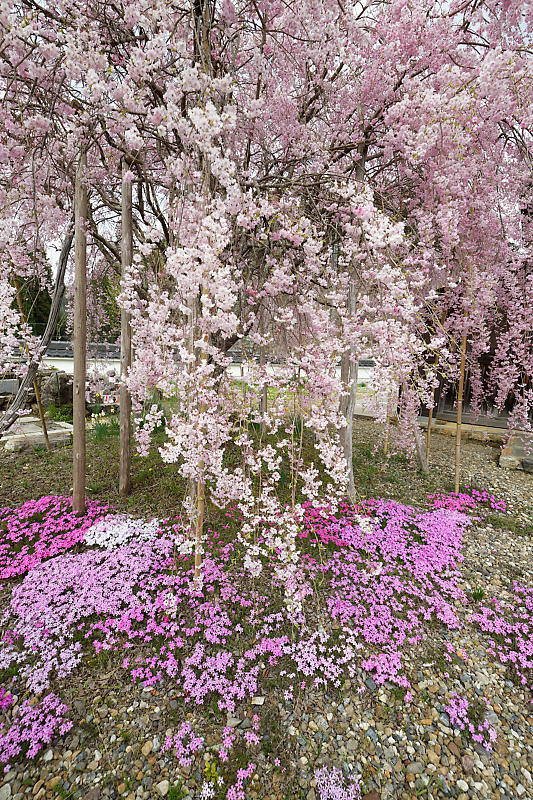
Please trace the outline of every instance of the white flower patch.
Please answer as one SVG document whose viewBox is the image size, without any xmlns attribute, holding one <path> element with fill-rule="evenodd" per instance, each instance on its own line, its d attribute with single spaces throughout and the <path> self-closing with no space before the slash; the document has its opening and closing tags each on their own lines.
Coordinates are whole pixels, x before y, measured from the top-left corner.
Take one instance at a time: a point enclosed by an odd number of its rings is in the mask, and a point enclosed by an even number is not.
<svg viewBox="0 0 533 800">
<path fill-rule="evenodd" d="M 132 518 L 124 514 L 110 514 L 98 520 L 85 534 L 85 544 L 93 546 L 97 546 L 109 550 L 115 549 L 132 541 L 146 541 L 157 537 L 161 524 L 158 519 L 146 520 Z"/>
</svg>

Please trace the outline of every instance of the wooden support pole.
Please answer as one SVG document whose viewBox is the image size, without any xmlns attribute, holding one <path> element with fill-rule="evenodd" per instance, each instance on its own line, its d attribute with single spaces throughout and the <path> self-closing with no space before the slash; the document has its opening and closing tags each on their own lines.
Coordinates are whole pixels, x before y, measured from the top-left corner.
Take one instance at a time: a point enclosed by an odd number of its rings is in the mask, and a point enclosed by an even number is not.
<svg viewBox="0 0 533 800">
<path fill-rule="evenodd" d="M 121 312 L 121 343 L 120 366 L 121 381 L 120 388 L 120 455 L 119 478 L 119 495 L 124 496 L 129 495 L 131 488 L 131 396 L 126 384 L 126 378 L 131 365 L 131 337 L 130 314 L 122 307 Z M 122 278 L 124 278 L 128 269 L 131 265 L 133 256 L 132 207 L 132 182 L 123 178 L 122 183 L 122 221 L 121 244 L 121 258 Z"/>
<path fill-rule="evenodd" d="M 86 277 L 87 255 L 86 226 L 88 211 L 88 201 L 86 181 L 87 157 L 86 152 L 82 150 L 76 172 L 75 195 L 75 265 L 74 308 L 74 339 L 73 344 L 74 366 L 73 392 L 73 511 L 80 514 L 85 512 L 86 471 L 86 334 Z"/>
<path fill-rule="evenodd" d="M 460 374 L 458 390 L 457 403 L 456 441 L 455 456 L 455 484 L 454 489 L 457 494 L 459 490 L 460 472 L 461 440 L 461 433 L 462 415 L 464 388 L 465 364 L 466 354 L 467 337 L 465 333 L 462 338 L 461 347 L 461 353 Z"/>
</svg>

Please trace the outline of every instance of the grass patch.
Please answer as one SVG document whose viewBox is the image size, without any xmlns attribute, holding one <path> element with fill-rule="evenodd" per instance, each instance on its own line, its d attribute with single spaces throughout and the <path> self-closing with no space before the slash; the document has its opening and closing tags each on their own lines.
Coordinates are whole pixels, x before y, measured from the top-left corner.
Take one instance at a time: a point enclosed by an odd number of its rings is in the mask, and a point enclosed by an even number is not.
<svg viewBox="0 0 533 800">
<path fill-rule="evenodd" d="M 498 513 L 493 513 L 486 516 L 485 521 L 495 529 L 507 531 L 519 536 L 523 536 L 533 538 L 533 525 L 525 522 L 514 516 Z"/>
<path fill-rule="evenodd" d="M 72 423 L 73 419 L 73 403 L 69 403 L 58 406 L 52 404 L 47 407 L 47 414 L 50 419 L 57 421 Z"/>
</svg>

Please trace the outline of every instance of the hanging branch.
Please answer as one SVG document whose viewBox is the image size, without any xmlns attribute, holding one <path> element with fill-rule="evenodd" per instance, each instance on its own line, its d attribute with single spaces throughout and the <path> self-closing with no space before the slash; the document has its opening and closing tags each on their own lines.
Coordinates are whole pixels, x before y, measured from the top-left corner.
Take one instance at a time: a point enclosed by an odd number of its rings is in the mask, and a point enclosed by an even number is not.
<svg viewBox="0 0 533 800">
<path fill-rule="evenodd" d="M 74 236 L 74 226 L 71 224 L 66 235 L 61 249 L 51 306 L 46 327 L 41 339 L 38 355 L 32 360 L 10 407 L 0 419 L 0 435 L 9 429 L 17 420 L 26 402 L 27 397 L 39 368 L 43 356 L 46 352 L 55 332 L 63 298 L 65 287 L 64 279 L 69 256 Z"/>
<path fill-rule="evenodd" d="M 432 396 L 432 403 L 428 413 L 428 423 L 426 435 L 426 462 L 429 470 L 431 443 L 432 423 L 434 411 L 436 395 L 436 391 L 433 387 Z M 435 354 L 434 366 L 435 372 L 438 370 L 440 351 Z M 446 321 L 447 311 L 443 311 L 442 317 L 439 321 L 441 329 Z"/>
<path fill-rule="evenodd" d="M 46 421 L 41 400 L 40 392 L 36 377 L 33 380 L 33 385 L 39 416 L 47 450 L 51 450 Z M 15 276 L 15 285 L 17 302 L 22 321 L 25 325 L 26 319 L 24 312 L 22 298 L 18 280 Z M 27 342 L 25 345 L 26 352 L 29 356 L 29 350 Z"/>
</svg>

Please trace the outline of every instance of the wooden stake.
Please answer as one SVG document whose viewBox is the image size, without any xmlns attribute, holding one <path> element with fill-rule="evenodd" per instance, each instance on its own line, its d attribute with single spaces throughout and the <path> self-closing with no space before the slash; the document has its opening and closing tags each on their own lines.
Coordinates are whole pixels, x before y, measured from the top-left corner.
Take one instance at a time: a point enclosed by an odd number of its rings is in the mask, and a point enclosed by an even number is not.
<svg viewBox="0 0 533 800">
<path fill-rule="evenodd" d="M 462 338 L 461 349 L 461 353 L 460 376 L 458 389 L 457 404 L 456 440 L 455 461 L 455 485 L 454 489 L 457 494 L 459 490 L 460 470 L 461 440 L 461 434 L 462 414 L 464 387 L 465 366 L 467 338 L 465 333 Z"/>
<path fill-rule="evenodd" d="M 73 391 L 73 511 L 82 515 L 85 510 L 86 470 L 86 431 L 85 427 L 86 399 L 86 271 L 87 257 L 86 224 L 88 212 L 88 200 L 85 174 L 87 167 L 87 155 L 82 150 L 76 172 L 75 195 L 75 275 L 74 298 L 74 340 L 73 344 L 74 366 Z"/>
<path fill-rule="evenodd" d="M 50 453 L 51 449 L 45 417 L 40 395 L 40 391 L 38 385 L 36 376 L 34 377 L 33 382 L 34 391 L 43 433 L 45 440 L 46 448 Z M 21 318 L 24 324 L 26 323 L 26 318 L 24 312 L 18 279 L 15 277 L 14 283 L 16 291 L 17 301 Z M 25 349 L 27 354 L 29 355 L 29 349 L 26 342 Z"/>
<path fill-rule="evenodd" d="M 131 397 L 125 382 L 131 363 L 131 334 L 130 315 L 125 309 L 121 309 L 121 345 L 120 368 L 121 381 L 120 388 L 120 455 L 119 478 L 119 494 L 126 497 L 131 491 Z M 133 251 L 132 211 L 132 182 L 122 179 L 122 222 L 121 245 L 121 257 L 122 279 L 132 263 Z"/>
</svg>

